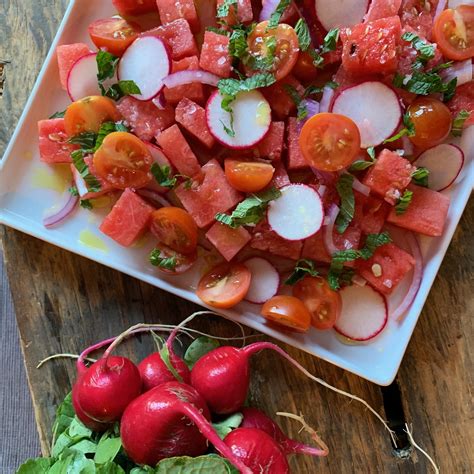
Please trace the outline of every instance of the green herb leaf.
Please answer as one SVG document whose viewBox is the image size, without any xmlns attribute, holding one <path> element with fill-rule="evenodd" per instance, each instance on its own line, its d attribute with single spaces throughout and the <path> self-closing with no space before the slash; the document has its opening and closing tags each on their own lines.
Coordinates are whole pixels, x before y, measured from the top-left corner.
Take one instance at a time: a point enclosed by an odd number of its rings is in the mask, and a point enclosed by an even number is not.
<svg viewBox="0 0 474 474">
<path fill-rule="evenodd" d="M 54 463 L 54 460 L 50 458 L 38 458 L 34 459 L 30 459 L 21 465 L 16 472 L 16 474 L 49 474 L 51 465 Z"/>
<path fill-rule="evenodd" d="M 117 101 L 121 98 L 128 95 L 136 94 L 140 94 L 141 90 L 135 82 L 131 80 L 124 80 L 110 86 L 107 90 L 101 83 L 100 88 L 103 95 Z"/>
<path fill-rule="evenodd" d="M 230 474 L 230 463 L 220 456 L 210 454 L 193 458 L 185 456 L 164 459 L 158 463 L 155 469 L 155 474 L 189 474 L 191 473 Z"/>
<path fill-rule="evenodd" d="M 432 71 L 426 72 L 414 71 L 411 75 L 403 76 L 398 73 L 395 74 L 393 81 L 395 87 L 401 88 L 418 95 L 429 95 L 433 93 L 443 93 L 443 101 L 447 101 L 454 96 L 457 83 L 457 77 L 446 83 L 443 83 L 441 76 L 437 73 Z"/>
<path fill-rule="evenodd" d="M 275 77 L 269 73 L 259 73 L 243 80 L 234 79 L 232 78 L 219 80 L 218 85 L 219 91 L 222 95 L 232 97 L 233 101 L 239 92 L 248 92 L 260 88 L 269 86 L 276 82 Z"/>
<path fill-rule="evenodd" d="M 177 259 L 175 255 L 168 257 L 161 256 L 161 251 L 158 249 L 153 249 L 149 256 L 149 260 L 152 265 L 165 269 L 173 271 L 175 270 L 177 263 Z"/>
<path fill-rule="evenodd" d="M 369 160 L 357 160 L 350 165 L 349 171 L 361 171 L 367 169 L 375 164 L 376 160 L 375 149 L 374 147 L 370 147 L 366 150 L 369 156 Z"/>
<path fill-rule="evenodd" d="M 78 190 L 76 186 L 70 186 L 72 187 L 68 188 L 68 191 L 71 195 L 76 197 L 80 195 L 79 194 Z"/>
<path fill-rule="evenodd" d="M 106 462 L 108 463 L 96 465 L 96 467 L 95 474 L 126 474 L 124 469 L 119 465 L 115 463 L 111 462 Z"/>
<path fill-rule="evenodd" d="M 444 63 L 439 64 L 431 69 L 430 72 L 434 73 L 452 67 L 452 66 L 454 62 L 453 61 L 449 61 Z"/>
<path fill-rule="evenodd" d="M 240 413 L 234 413 L 227 418 L 221 421 L 212 423 L 213 427 L 216 431 L 220 438 L 223 439 L 232 431 L 240 426 L 243 420 L 243 415 Z"/>
<path fill-rule="evenodd" d="M 56 112 L 49 117 L 49 119 L 51 119 L 64 118 L 66 111 L 65 109 L 64 111 L 60 111 Z"/>
<path fill-rule="evenodd" d="M 412 174 L 411 176 L 414 183 L 420 186 L 424 187 L 428 187 L 428 183 L 429 171 L 427 168 L 423 167 L 418 167 Z"/>
<path fill-rule="evenodd" d="M 209 27 L 206 27 L 206 31 L 214 32 L 215 33 L 224 36 L 228 36 L 229 32 L 228 31 L 224 29 L 211 26 L 207 26 Z"/>
<path fill-rule="evenodd" d="M 463 108 L 456 116 L 453 121 L 452 126 L 451 132 L 453 136 L 458 137 L 462 136 L 463 129 L 465 121 L 470 118 L 471 114 L 472 113 L 468 111 L 464 109 Z"/>
<path fill-rule="evenodd" d="M 230 216 L 226 214 L 220 213 L 216 214 L 215 219 L 220 222 L 233 228 L 236 228 L 243 225 L 256 224 L 263 218 L 269 202 L 276 199 L 281 196 L 281 192 L 275 188 L 271 188 L 267 190 L 252 195 L 237 205 L 237 206 Z"/>
<path fill-rule="evenodd" d="M 247 38 L 248 34 L 246 29 L 242 28 L 237 28 L 232 31 L 229 41 L 229 45 L 228 47 L 229 53 L 232 57 L 240 59 L 244 58 L 247 53 L 248 47 Z"/>
<path fill-rule="evenodd" d="M 76 150 L 71 153 L 71 158 L 73 163 L 75 167 L 78 171 L 80 175 L 84 180 L 89 191 L 94 192 L 100 191 L 101 187 L 100 183 L 95 176 L 91 174 L 87 165 L 84 160 L 84 154 L 82 150 Z"/>
<path fill-rule="evenodd" d="M 293 285 L 307 276 L 315 277 L 319 275 L 318 271 L 315 269 L 315 265 L 313 261 L 308 259 L 301 259 L 297 261 L 292 273 L 286 280 L 285 283 L 287 285 Z"/>
<path fill-rule="evenodd" d="M 162 359 L 169 371 L 170 371 L 177 381 L 182 382 L 183 382 L 183 380 L 181 376 L 171 362 L 169 350 L 167 345 L 165 344 L 160 351 L 160 355 Z"/>
<path fill-rule="evenodd" d="M 277 27 L 280 21 L 282 16 L 286 9 L 291 3 L 291 0 L 280 0 L 280 1 L 274 12 L 272 14 L 268 23 L 268 29 Z"/>
<path fill-rule="evenodd" d="M 336 185 L 336 189 L 340 197 L 341 201 L 340 210 L 335 222 L 337 227 L 337 231 L 341 234 L 344 233 L 354 217 L 355 207 L 355 201 L 353 189 L 352 187 L 354 179 L 352 175 L 346 173 L 341 175 Z"/>
<path fill-rule="evenodd" d="M 206 336 L 201 336 L 194 340 L 189 346 L 186 351 L 184 356 L 184 360 L 187 365 L 191 370 L 195 364 L 202 356 L 215 349 L 221 346 L 218 340 L 210 338 Z"/>
<path fill-rule="evenodd" d="M 108 52 L 101 50 L 100 49 L 97 53 L 96 59 L 98 70 L 97 78 L 100 83 L 115 76 L 116 69 L 120 58 L 115 56 Z"/>
<path fill-rule="evenodd" d="M 286 84 L 282 86 L 295 104 L 297 108 L 297 119 L 302 120 L 308 115 L 308 111 L 305 102 L 303 101 L 295 87 L 289 84 Z"/>
<path fill-rule="evenodd" d="M 80 200 L 80 206 L 85 209 L 90 210 L 94 209 L 93 208 L 93 205 L 91 201 L 92 200 L 86 199 L 82 199 L 84 200 Z"/>
<path fill-rule="evenodd" d="M 121 439 L 120 437 L 111 437 L 109 432 L 105 432 L 100 439 L 96 450 L 94 458 L 94 462 L 98 464 L 104 464 L 109 462 L 114 461 L 122 446 Z"/>
<path fill-rule="evenodd" d="M 370 158 L 374 161 L 376 156 L 375 153 L 375 149 L 372 145 L 370 148 L 369 146 L 366 150 Z"/>
<path fill-rule="evenodd" d="M 306 22 L 302 17 L 297 22 L 294 29 L 298 37 L 299 45 L 301 51 L 307 51 L 311 44 L 311 38 L 309 28 Z"/>
<path fill-rule="evenodd" d="M 52 428 L 53 436 L 52 445 L 54 445 L 57 438 L 68 429 L 73 420 L 75 416 L 75 412 L 72 403 L 72 395 L 70 392 L 64 399 L 62 403 L 58 407 L 56 411 L 56 416 L 55 421 Z"/>
<path fill-rule="evenodd" d="M 395 211 L 396 215 L 400 215 L 404 214 L 407 210 L 411 202 L 413 196 L 413 192 L 408 190 L 405 190 L 404 194 L 400 197 L 396 205 L 395 206 Z"/>
<path fill-rule="evenodd" d="M 420 38 L 415 33 L 407 32 L 402 35 L 402 39 L 412 44 L 413 48 L 418 52 L 417 58 L 413 65 L 413 69 L 419 69 L 426 65 L 428 61 L 434 58 L 435 54 L 435 46 L 432 44 L 430 44 Z"/>
<path fill-rule="evenodd" d="M 388 143 L 393 142 L 399 139 L 404 136 L 414 136 L 415 134 L 415 128 L 414 124 L 411 119 L 409 114 L 408 112 L 403 115 L 403 120 L 404 128 L 403 128 L 395 135 L 383 141 L 385 142 L 382 143 Z"/>
<path fill-rule="evenodd" d="M 238 0 L 224 0 L 222 4 L 217 8 L 217 18 L 223 18 L 228 16 L 230 11 L 230 8 L 233 7 L 235 13 L 237 13 L 238 7 Z"/>
<path fill-rule="evenodd" d="M 151 172 L 155 179 L 158 184 L 162 187 L 168 188 L 170 189 L 174 188 L 177 182 L 177 178 L 171 175 L 171 170 L 170 166 L 165 165 L 161 167 L 157 162 L 153 163 L 151 168 Z"/>
<path fill-rule="evenodd" d="M 68 143 L 79 145 L 81 149 L 86 150 L 93 150 L 97 139 L 97 134 L 94 132 L 84 132 L 72 137 L 68 141 Z"/>
<path fill-rule="evenodd" d="M 329 31 L 324 38 L 322 47 L 319 52 L 320 54 L 324 54 L 336 50 L 338 41 L 339 39 L 340 31 L 338 28 L 334 28 Z"/>
</svg>

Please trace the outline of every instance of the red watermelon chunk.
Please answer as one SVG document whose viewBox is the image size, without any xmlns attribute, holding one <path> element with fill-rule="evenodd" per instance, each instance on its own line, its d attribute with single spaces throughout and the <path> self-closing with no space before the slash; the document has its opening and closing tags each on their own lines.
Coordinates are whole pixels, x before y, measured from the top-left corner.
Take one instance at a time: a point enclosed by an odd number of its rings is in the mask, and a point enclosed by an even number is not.
<svg viewBox="0 0 474 474">
<path fill-rule="evenodd" d="M 180 124 L 191 134 L 207 147 L 210 148 L 215 144 L 215 140 L 211 134 L 208 127 L 206 117 L 206 110 L 194 102 L 186 98 L 183 98 L 176 107 L 175 114 L 176 121 Z"/>
<path fill-rule="evenodd" d="M 367 280 L 369 284 L 379 291 L 384 294 L 390 294 L 415 264 L 414 258 L 409 254 L 392 243 L 390 243 L 377 248 L 371 258 L 365 261 L 361 259 L 357 260 L 356 266 L 360 275 Z"/>
<path fill-rule="evenodd" d="M 245 245 L 250 241 L 251 237 L 248 231 L 243 227 L 241 227 L 234 229 L 217 221 L 209 230 L 206 234 L 207 238 L 217 249 L 227 261 L 232 260 Z"/>
<path fill-rule="evenodd" d="M 38 122 L 40 160 L 46 163 L 54 164 L 55 163 L 71 163 L 71 159 L 70 155 L 72 151 L 78 148 L 78 146 L 67 143 L 68 137 L 65 131 L 63 118 L 43 120 Z"/>
<path fill-rule="evenodd" d="M 175 20 L 182 19 L 187 20 L 190 25 L 193 32 L 198 32 L 200 28 L 200 24 L 194 3 L 194 0 L 157 0 L 156 2 L 162 24 L 167 24 Z"/>
<path fill-rule="evenodd" d="M 175 124 L 161 133 L 156 137 L 156 141 L 170 161 L 180 174 L 190 177 L 192 177 L 200 172 L 201 168 L 196 156 L 189 145 L 178 126 Z"/>
<path fill-rule="evenodd" d="M 197 46 L 189 24 L 186 20 L 181 18 L 143 33 L 144 36 L 156 36 L 159 38 L 163 39 L 170 49 L 172 60 L 178 60 L 188 56 L 198 56 L 198 51 Z"/>
<path fill-rule="evenodd" d="M 252 3 L 251 0 L 237 0 L 237 14 L 235 14 L 235 6 L 231 6 L 229 10 L 229 15 L 226 17 L 220 19 L 224 21 L 229 25 L 233 25 L 239 22 L 244 23 L 252 21 L 253 17 Z M 217 9 L 223 4 L 225 0 L 217 0 Z"/>
<path fill-rule="evenodd" d="M 287 185 L 291 184 L 288 174 L 282 162 L 279 162 L 275 164 L 275 170 L 273 175 L 272 180 L 269 186 L 272 186 L 277 188 L 281 188 Z"/>
<path fill-rule="evenodd" d="M 309 166 L 302 153 L 300 148 L 299 141 L 299 136 L 300 134 L 297 125 L 297 120 L 293 117 L 288 118 L 288 165 L 287 163 L 288 170 L 293 170 L 305 168 Z"/>
<path fill-rule="evenodd" d="M 272 254 L 288 258 L 294 260 L 299 260 L 303 244 L 302 241 L 289 241 L 282 238 L 271 229 L 266 220 L 259 222 L 254 230 L 250 244 L 252 248 L 268 252 Z"/>
<path fill-rule="evenodd" d="M 388 214 L 390 210 L 390 206 L 382 200 L 372 196 L 366 196 L 356 191 L 354 192 L 355 200 L 355 211 L 354 220 L 364 234 L 377 234 L 381 232 Z"/>
<path fill-rule="evenodd" d="M 100 230 L 121 245 L 127 247 L 131 245 L 147 230 L 151 216 L 154 208 L 145 202 L 143 199 L 130 189 L 126 189 L 104 220 L 100 226 Z"/>
<path fill-rule="evenodd" d="M 261 90 L 267 100 L 271 104 L 272 111 L 277 118 L 281 120 L 286 119 L 286 117 L 296 111 L 296 107 L 294 102 L 285 88 L 285 86 L 290 86 L 296 89 L 301 94 L 303 94 L 304 89 L 300 82 L 292 76 L 290 75 L 272 85 Z"/>
<path fill-rule="evenodd" d="M 266 158 L 275 161 L 280 160 L 283 148 L 284 135 L 285 131 L 285 126 L 284 122 L 272 122 L 270 128 L 268 132 L 264 138 L 256 147 L 254 153 L 257 157 L 262 158 Z"/>
<path fill-rule="evenodd" d="M 394 205 L 401 196 L 403 192 L 410 182 L 412 173 L 416 168 L 406 159 L 395 153 L 385 148 L 379 155 L 375 164 L 368 171 L 363 181 L 365 185 L 369 186 L 374 193 L 384 198 L 389 203 Z"/>
<path fill-rule="evenodd" d="M 62 89 L 67 90 L 67 81 L 69 73 L 72 67 L 77 60 L 91 52 L 87 44 L 81 43 L 75 43 L 73 44 L 61 45 L 57 47 L 56 51 L 58 63 L 60 81 Z"/>
<path fill-rule="evenodd" d="M 440 236 L 444 228 L 450 203 L 450 197 L 437 192 L 423 187 L 411 185 L 407 188 L 413 192 L 412 199 L 406 211 L 402 215 L 397 215 L 393 207 L 388 216 L 387 221 L 400 227 L 429 236 Z"/>
<path fill-rule="evenodd" d="M 112 0 L 113 5 L 117 10 L 119 14 L 124 15 L 139 15 L 148 13 L 153 12 L 157 10 L 156 0 Z"/>
<path fill-rule="evenodd" d="M 242 195 L 231 187 L 226 179 L 225 174 L 220 165 L 214 158 L 202 167 L 202 172 L 200 176 L 196 178 L 191 189 L 187 189 L 184 183 L 179 186 L 176 190 L 176 194 L 184 207 L 191 215 L 200 228 L 206 227 L 213 222 L 217 213 L 222 213 L 226 212 L 242 200 Z"/>
<path fill-rule="evenodd" d="M 201 51 L 200 64 L 201 69 L 208 71 L 221 77 L 228 78 L 231 73 L 231 68 L 232 62 L 231 57 L 228 51 L 229 41 L 229 37 L 210 31 L 206 31 L 204 35 L 204 40 Z"/>
<path fill-rule="evenodd" d="M 457 116 L 461 110 L 465 110 L 470 112 L 470 116 L 464 123 L 465 127 L 469 125 L 474 125 L 474 81 L 471 81 L 458 87 L 457 87 L 455 96 L 447 104 L 453 115 L 453 118 Z"/>
<path fill-rule="evenodd" d="M 372 0 L 370 3 L 369 9 L 367 13 L 364 18 L 364 21 L 368 22 L 385 18 L 392 17 L 397 15 L 401 5 L 402 0 Z"/>
<path fill-rule="evenodd" d="M 166 101 L 172 105 L 176 105 L 183 97 L 185 97 L 198 103 L 203 103 L 205 99 L 205 96 L 203 84 L 199 83 L 194 83 L 190 84 L 187 84 L 169 89 L 165 87 L 163 91 Z M 192 56 L 181 59 L 181 60 L 172 62 L 172 71 L 173 73 L 185 70 L 199 70 L 199 60 L 197 56 Z"/>
<path fill-rule="evenodd" d="M 401 23 L 404 29 L 406 28 L 415 32 L 420 37 L 430 40 L 433 21 L 433 16 L 435 12 L 438 0 L 403 0 L 400 12 Z"/>
<path fill-rule="evenodd" d="M 148 102 L 140 101 L 130 96 L 126 96 L 117 104 L 117 108 L 131 128 L 132 132 L 142 140 L 146 141 L 150 141 L 163 130 L 174 123 L 174 109 L 169 106 L 162 110 L 157 108 L 151 101 Z"/>
</svg>

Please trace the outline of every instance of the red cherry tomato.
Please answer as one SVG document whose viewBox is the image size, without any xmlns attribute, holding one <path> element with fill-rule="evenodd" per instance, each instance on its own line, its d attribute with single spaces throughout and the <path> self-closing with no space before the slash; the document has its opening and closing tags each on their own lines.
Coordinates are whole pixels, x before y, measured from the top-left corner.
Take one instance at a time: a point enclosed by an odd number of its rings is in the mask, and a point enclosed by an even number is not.
<svg viewBox="0 0 474 474">
<path fill-rule="evenodd" d="M 250 193 L 259 191 L 266 187 L 270 182 L 273 176 L 275 170 L 273 166 L 267 163 L 244 161 L 229 159 L 225 160 L 225 172 L 227 180 L 232 187 L 240 191 Z"/>
<path fill-rule="evenodd" d="M 305 332 L 309 329 L 311 321 L 311 314 L 301 300 L 293 296 L 279 295 L 273 297 L 264 304 L 260 313 L 269 321 L 281 325 L 298 332 Z"/>
<path fill-rule="evenodd" d="M 315 80 L 318 75 L 318 68 L 314 64 L 313 59 L 309 53 L 301 51 L 299 55 L 298 59 L 293 69 L 292 74 L 302 81 L 311 81 Z"/>
</svg>

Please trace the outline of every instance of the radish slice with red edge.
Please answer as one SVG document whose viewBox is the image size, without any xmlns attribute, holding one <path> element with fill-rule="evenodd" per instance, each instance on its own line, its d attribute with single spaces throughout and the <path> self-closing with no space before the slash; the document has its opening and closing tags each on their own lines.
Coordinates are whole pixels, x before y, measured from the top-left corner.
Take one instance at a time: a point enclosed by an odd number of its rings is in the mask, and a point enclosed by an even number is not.
<svg viewBox="0 0 474 474">
<path fill-rule="evenodd" d="M 361 182 L 355 177 L 353 179 L 353 186 L 352 184 L 353 189 L 359 192 L 365 196 L 369 196 L 370 192 L 370 188 Z"/>
<path fill-rule="evenodd" d="M 270 20 L 271 17 L 277 8 L 279 3 L 279 0 L 262 0 L 262 8 L 260 13 L 259 20 L 260 22 Z"/>
<path fill-rule="evenodd" d="M 221 78 L 214 74 L 201 70 L 187 70 L 185 71 L 179 71 L 175 73 L 170 74 L 165 78 L 163 80 L 164 85 L 169 88 L 173 88 L 184 85 L 195 83 L 200 83 L 209 85 L 217 88 L 218 83 Z"/>
<path fill-rule="evenodd" d="M 170 74 L 171 60 L 167 48 L 162 40 L 153 36 L 145 36 L 137 39 L 129 46 L 123 55 L 119 63 L 118 70 L 118 74 L 119 80 L 129 80 L 134 81 L 142 93 L 133 95 L 132 96 L 141 101 L 147 101 L 155 97 L 161 91 L 164 86 L 163 79 Z"/>
<path fill-rule="evenodd" d="M 258 257 L 254 257 L 245 261 L 244 264 L 251 272 L 251 283 L 245 299 L 251 303 L 262 304 L 277 294 L 280 283 L 280 278 L 279 274 L 273 265 L 266 259 Z"/>
<path fill-rule="evenodd" d="M 339 208 L 337 205 L 333 204 L 330 208 L 328 213 L 326 217 L 325 226 L 323 230 L 323 234 L 324 242 L 327 252 L 331 255 L 336 253 L 340 250 L 335 246 L 333 238 L 333 231 L 336 219 L 339 213 Z"/>
<path fill-rule="evenodd" d="M 52 227 L 60 223 L 69 216 L 76 207 L 78 202 L 79 198 L 78 196 L 74 196 L 68 192 L 69 196 L 65 204 L 56 212 L 48 216 L 43 219 L 43 225 L 48 228 Z"/>
<path fill-rule="evenodd" d="M 461 170 L 464 162 L 464 153 L 458 146 L 450 144 L 440 144 L 425 151 L 418 157 L 414 163 L 415 166 L 427 168 L 429 172 L 428 181 L 428 187 L 436 191 L 441 191 L 449 187 L 455 181 Z"/>
<path fill-rule="evenodd" d="M 307 238 L 319 231 L 322 226 L 324 218 L 323 204 L 320 196 L 314 188 L 303 184 L 291 184 L 280 189 L 281 193 L 280 197 L 269 203 L 267 214 L 268 222 L 272 230 L 284 239 L 293 241 Z"/>
<path fill-rule="evenodd" d="M 402 117 L 402 111 L 399 99 L 394 90 L 388 86 L 380 82 L 374 81 L 368 81 L 357 85 L 349 87 L 342 91 L 334 100 L 332 112 L 346 116 L 350 118 L 355 122 L 359 129 L 361 137 L 361 147 L 366 148 L 379 145 L 386 139 L 394 135 L 400 124 Z"/>
<path fill-rule="evenodd" d="M 320 112 L 328 112 L 331 108 L 335 92 L 334 88 L 327 86 L 326 85 L 323 89 L 323 93 L 321 98 L 320 107 Z"/>
<path fill-rule="evenodd" d="M 70 98 L 73 102 L 89 96 L 97 95 L 101 95 L 97 79 L 98 69 L 96 59 L 97 53 L 92 53 L 78 59 L 72 67 L 69 73 L 67 81 L 67 91 Z"/>
<path fill-rule="evenodd" d="M 234 136 L 232 134 L 231 114 L 223 109 L 221 105 L 223 97 L 217 90 L 209 99 L 206 106 L 206 116 L 209 129 L 214 138 L 222 144 L 233 149 L 249 148 L 255 145 L 263 139 L 270 129 L 271 121 L 271 109 L 269 104 L 264 97 L 259 91 L 254 90 L 249 92 L 240 92 L 230 106 L 233 112 L 233 122 Z"/>
<path fill-rule="evenodd" d="M 368 9 L 369 0 L 333 0 L 329 1 L 325 0 L 315 0 L 316 15 L 323 27 L 328 31 L 334 28 L 349 27 L 361 23 Z"/>
<path fill-rule="evenodd" d="M 350 339 L 357 341 L 369 341 L 378 335 L 386 326 L 388 319 L 387 303 L 384 296 L 368 285 L 363 286 L 354 285 L 343 288 L 340 292 L 342 303 L 341 313 L 334 327 L 338 333 Z"/>
</svg>

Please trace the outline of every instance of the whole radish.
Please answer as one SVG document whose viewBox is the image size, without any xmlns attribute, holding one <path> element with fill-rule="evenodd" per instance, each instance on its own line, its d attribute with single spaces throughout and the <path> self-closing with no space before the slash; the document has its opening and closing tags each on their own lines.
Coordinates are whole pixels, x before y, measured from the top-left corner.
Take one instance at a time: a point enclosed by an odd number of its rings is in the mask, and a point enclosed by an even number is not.
<svg viewBox="0 0 474 474">
<path fill-rule="evenodd" d="M 255 408 L 249 407 L 245 407 L 240 410 L 243 416 L 243 420 L 240 426 L 242 428 L 255 428 L 265 432 L 275 440 L 286 455 L 295 454 L 305 454 L 315 456 L 326 456 L 328 452 L 327 448 L 323 449 L 312 447 L 288 438 L 274 421 L 263 412 Z M 321 444 L 321 440 L 317 439 L 317 443 Z"/>
<path fill-rule="evenodd" d="M 125 452 L 136 464 L 145 464 L 153 466 L 162 459 L 175 456 L 197 456 L 206 452 L 208 440 L 216 449 L 244 474 L 251 474 L 252 470 L 245 465 L 218 436 L 210 423 L 210 412 L 203 398 L 193 387 L 179 382 L 174 381 L 165 383 L 151 389 L 132 401 L 126 409 L 121 420 L 120 434 Z"/>
<path fill-rule="evenodd" d="M 253 428 L 244 428 L 240 427 L 232 431 L 225 437 L 224 442 L 241 461 L 250 468 L 254 474 L 286 474 L 290 473 L 289 466 L 285 454 L 275 440 L 265 432 L 259 429 Z"/>
</svg>

